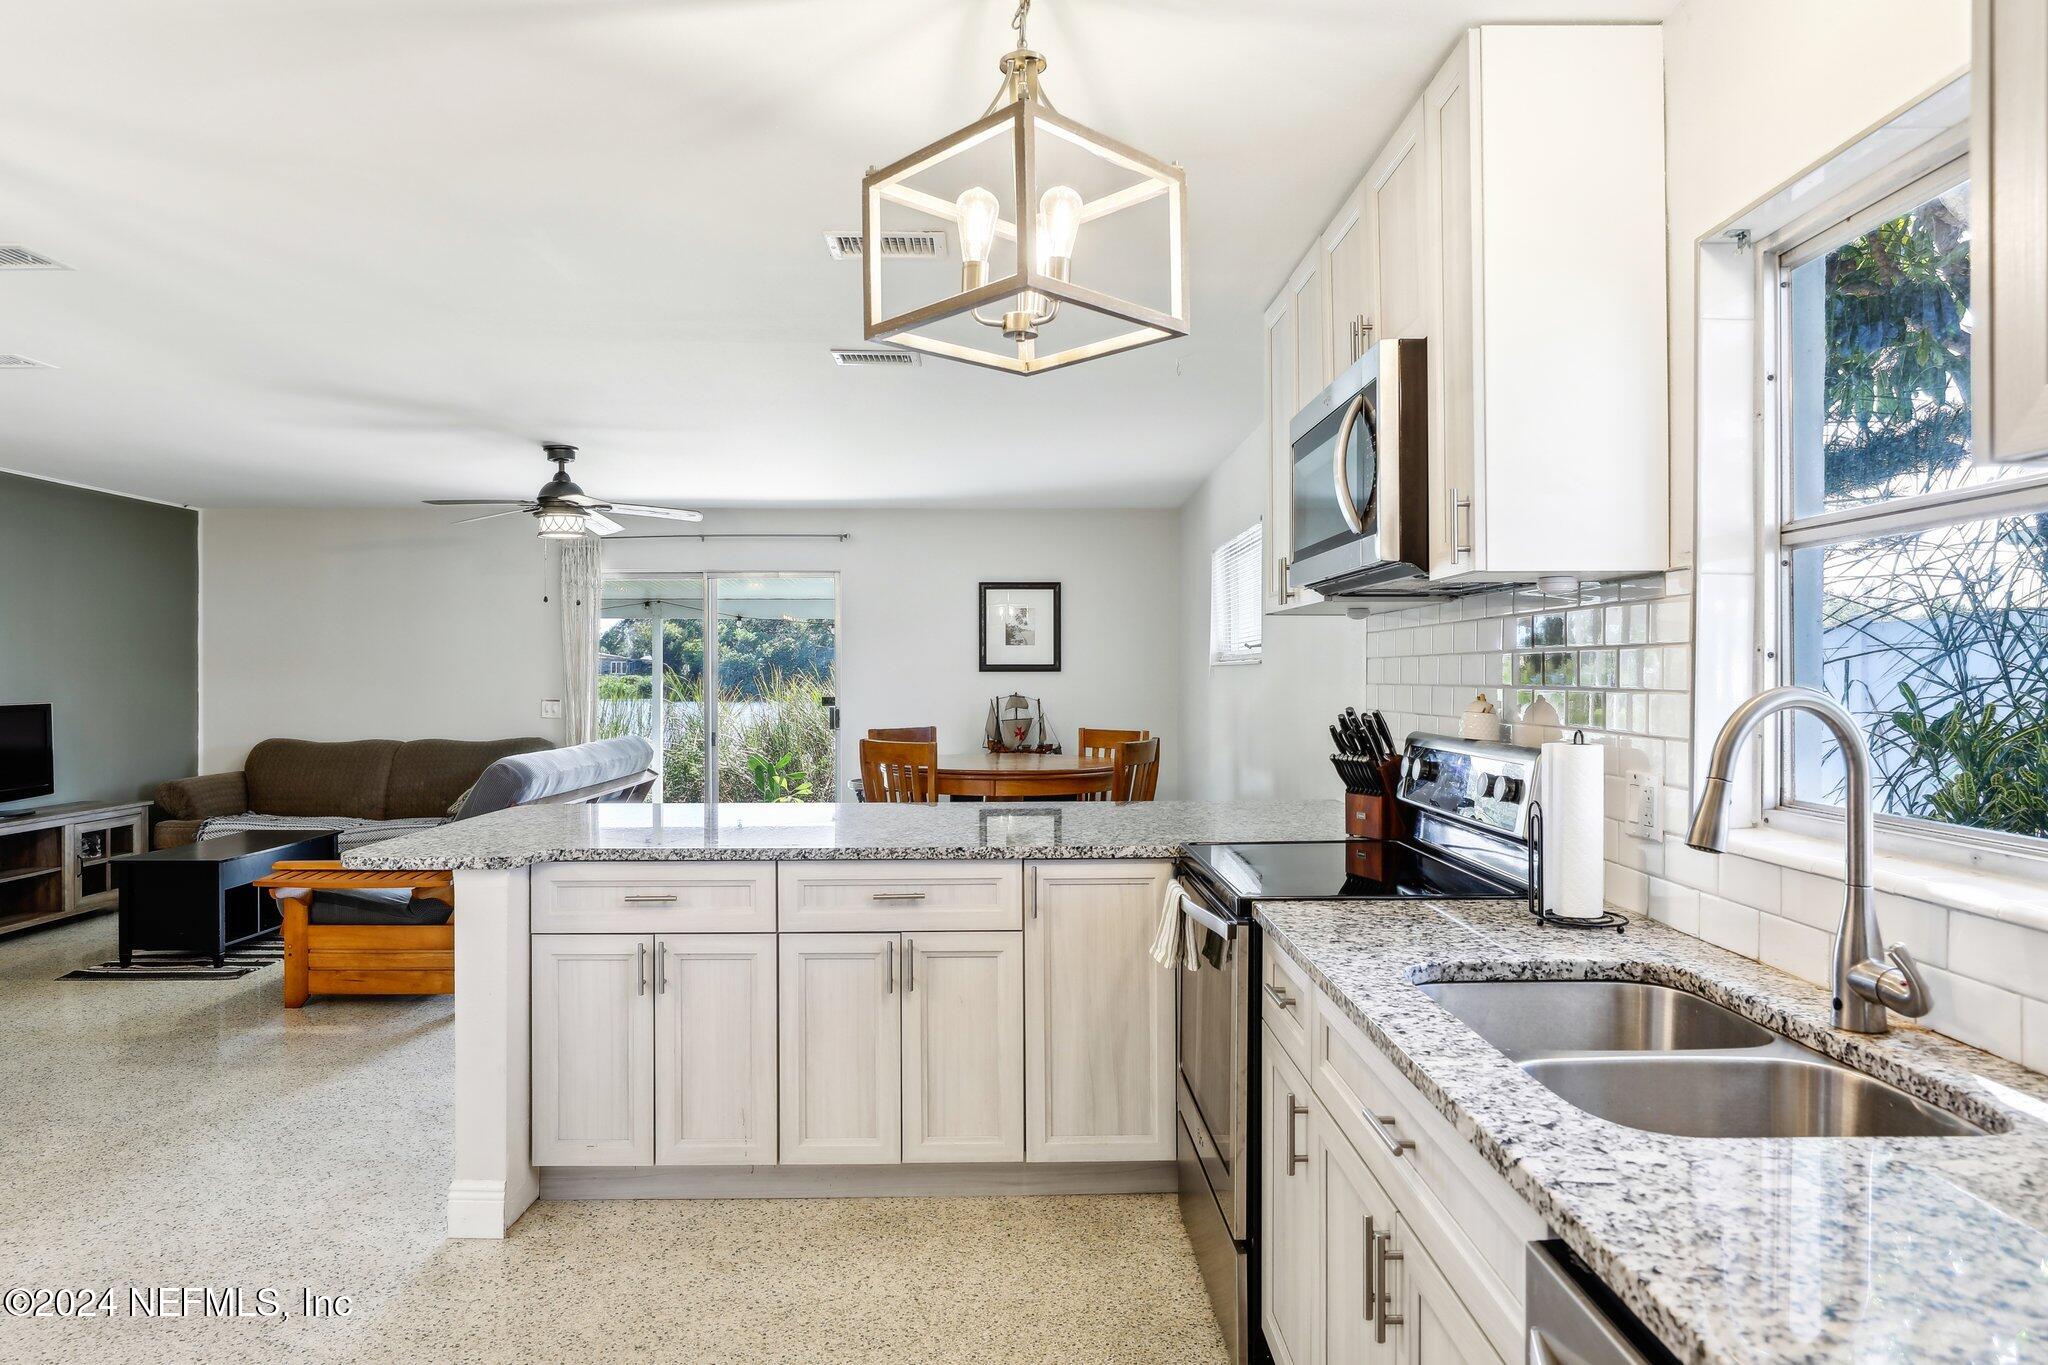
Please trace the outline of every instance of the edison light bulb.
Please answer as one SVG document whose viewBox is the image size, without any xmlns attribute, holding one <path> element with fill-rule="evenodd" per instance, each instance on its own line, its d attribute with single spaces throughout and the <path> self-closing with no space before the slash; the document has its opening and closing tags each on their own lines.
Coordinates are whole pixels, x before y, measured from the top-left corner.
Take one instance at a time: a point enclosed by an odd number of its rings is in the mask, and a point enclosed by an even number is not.
<svg viewBox="0 0 2048 1365">
<path fill-rule="evenodd" d="M 956 201 L 963 262 L 986 265 L 995 239 L 999 205 L 996 197 L 987 189 L 977 186 L 960 193 Z"/>
<path fill-rule="evenodd" d="M 1041 258 L 1040 269 L 1048 269 L 1051 261 L 1070 259 L 1073 254 L 1081 221 L 1083 202 L 1078 192 L 1071 187 L 1060 185 L 1048 189 L 1041 198 L 1038 223 Z"/>
</svg>

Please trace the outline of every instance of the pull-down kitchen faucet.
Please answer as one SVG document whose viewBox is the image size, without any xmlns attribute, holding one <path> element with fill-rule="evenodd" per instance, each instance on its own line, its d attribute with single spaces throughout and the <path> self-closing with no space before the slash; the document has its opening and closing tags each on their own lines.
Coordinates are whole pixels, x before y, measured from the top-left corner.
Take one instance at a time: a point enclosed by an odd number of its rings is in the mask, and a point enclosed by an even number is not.
<svg viewBox="0 0 2048 1365">
<path fill-rule="evenodd" d="M 1873 955 L 1881 937 L 1870 882 L 1869 858 L 1873 835 L 1869 752 L 1854 718 L 1831 698 L 1810 689 L 1783 685 L 1752 696 L 1731 715 L 1716 739 L 1701 797 L 1686 840 L 1691 847 L 1716 854 L 1725 850 L 1725 821 L 1730 776 L 1742 744 L 1764 719 L 1787 710 L 1806 711 L 1821 720 L 1836 738 L 1846 767 L 1846 896 L 1835 938 L 1832 982 L 1834 1027 L 1874 1035 L 1888 1032 L 1888 1008 L 1913 1019 L 1927 1014 L 1931 1004 L 1928 988 L 1904 945 L 1892 945 L 1884 962 Z"/>
</svg>

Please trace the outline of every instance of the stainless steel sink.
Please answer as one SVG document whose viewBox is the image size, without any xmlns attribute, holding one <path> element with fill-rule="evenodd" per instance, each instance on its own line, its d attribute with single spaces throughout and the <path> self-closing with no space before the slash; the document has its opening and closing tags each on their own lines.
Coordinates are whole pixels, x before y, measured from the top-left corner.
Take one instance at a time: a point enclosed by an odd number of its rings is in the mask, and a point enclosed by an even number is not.
<svg viewBox="0 0 2048 1365">
<path fill-rule="evenodd" d="M 1887 1084 L 1831 1060 L 1698 995 L 1654 984 L 1603 981 L 1430 982 L 1418 988 L 1568 1103 L 1598 1118 L 1648 1131 L 1703 1138 L 1937 1136 L 1979 1136 L 1984 1130 Z"/>
<path fill-rule="evenodd" d="M 1818 1057 L 1670 1055 L 1551 1058 L 1523 1062 L 1523 1069 L 1574 1106 L 1609 1121 L 1648 1131 L 1703 1138 L 1934 1136 L 1980 1135 L 1983 1130 L 1871 1077 Z"/>
<path fill-rule="evenodd" d="M 1513 1060 L 1570 1052 L 1652 1052 L 1760 1047 L 1775 1041 L 1773 1033 L 1704 998 L 1667 987 L 1643 982 L 1569 981 L 1447 982 L 1422 985 L 1423 992 Z"/>
</svg>

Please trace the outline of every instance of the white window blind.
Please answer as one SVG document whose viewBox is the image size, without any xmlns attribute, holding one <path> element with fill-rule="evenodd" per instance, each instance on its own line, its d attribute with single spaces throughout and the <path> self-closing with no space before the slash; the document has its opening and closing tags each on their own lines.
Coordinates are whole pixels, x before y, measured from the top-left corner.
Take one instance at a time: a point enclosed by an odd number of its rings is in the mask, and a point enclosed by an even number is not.
<svg viewBox="0 0 2048 1365">
<path fill-rule="evenodd" d="M 1256 663 L 1260 660 L 1262 644 L 1262 586 L 1263 538 L 1261 525 L 1256 523 L 1215 549 L 1212 555 L 1210 592 L 1211 618 L 1209 658 L 1212 664 Z"/>
</svg>

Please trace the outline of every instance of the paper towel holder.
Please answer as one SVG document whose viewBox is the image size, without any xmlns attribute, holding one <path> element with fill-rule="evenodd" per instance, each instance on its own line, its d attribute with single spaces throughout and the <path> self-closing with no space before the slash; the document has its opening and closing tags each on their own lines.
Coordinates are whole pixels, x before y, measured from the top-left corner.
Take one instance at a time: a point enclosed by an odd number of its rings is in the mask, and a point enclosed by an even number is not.
<svg viewBox="0 0 2048 1365">
<path fill-rule="evenodd" d="M 1624 935 L 1629 922 L 1627 916 L 1613 911 L 1606 911 L 1596 918 L 1577 918 L 1562 916 L 1544 908 L 1543 865 L 1542 849 L 1544 816 L 1540 801 L 1531 800 L 1528 812 L 1528 841 L 1527 846 L 1529 899 L 1528 908 L 1533 917 L 1543 924 L 1562 928 L 1581 929 L 1612 929 Z M 1573 742 L 1584 744 L 1583 731 L 1578 731 Z"/>
</svg>

